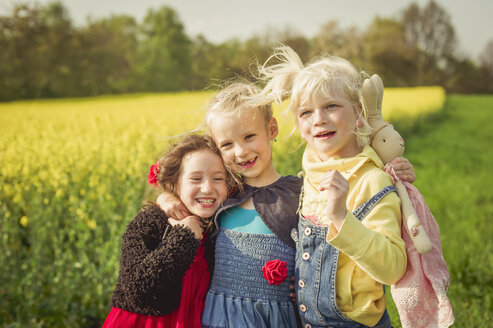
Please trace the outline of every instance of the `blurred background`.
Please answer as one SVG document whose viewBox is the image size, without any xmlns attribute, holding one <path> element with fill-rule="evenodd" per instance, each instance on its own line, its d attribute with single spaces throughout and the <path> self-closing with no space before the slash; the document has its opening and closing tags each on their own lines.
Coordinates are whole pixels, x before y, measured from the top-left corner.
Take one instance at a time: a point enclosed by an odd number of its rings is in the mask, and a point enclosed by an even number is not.
<svg viewBox="0 0 493 328">
<path fill-rule="evenodd" d="M 490 16 L 493 11 L 493 2 L 452 0 L 428 1 L 379 0 L 373 1 L 337 1 L 319 0 L 307 1 L 281 0 L 237 2 L 224 0 L 194 1 L 171 0 L 165 1 L 150 0 L 130 1 L 65 0 L 60 2 L 3 0 L 0 5 L 0 101 L 21 99 L 70 97 L 154 91 L 201 90 L 216 79 L 222 80 L 247 73 L 255 59 L 263 64 L 277 41 L 291 46 L 306 60 L 320 54 L 329 53 L 347 58 L 363 71 L 381 74 L 387 86 L 441 85 L 449 92 L 484 93 L 493 91 L 493 25 Z"/>
<path fill-rule="evenodd" d="M 295 49 L 304 62 L 327 52 L 348 59 L 359 69 L 382 76 L 385 86 L 383 118 L 393 124 L 407 142 L 405 156 L 413 164 L 418 178 L 414 184 L 422 192 L 440 228 L 442 247 L 451 277 L 448 295 L 456 316 L 455 327 L 490 327 L 493 318 L 493 176 L 491 172 L 493 129 L 493 1 L 427 0 L 332 1 L 328 0 L 205 0 L 74 0 L 52 1 L 0 0 L 0 327 L 100 327 L 110 309 L 110 300 L 118 274 L 122 234 L 145 200 L 156 200 L 156 191 L 146 183 L 149 170 L 161 151 L 178 136 L 200 126 L 205 105 L 223 81 L 237 77 L 251 79 L 257 63 L 263 63 L 281 41 Z M 273 162 L 282 175 L 296 175 L 301 168 L 302 145 L 298 132 L 289 137 L 294 122 L 283 119 L 280 106 L 273 107 L 281 128 L 277 143 L 273 143 Z M 388 308 L 394 328 L 401 327 L 399 316 L 388 291 Z"/>
</svg>

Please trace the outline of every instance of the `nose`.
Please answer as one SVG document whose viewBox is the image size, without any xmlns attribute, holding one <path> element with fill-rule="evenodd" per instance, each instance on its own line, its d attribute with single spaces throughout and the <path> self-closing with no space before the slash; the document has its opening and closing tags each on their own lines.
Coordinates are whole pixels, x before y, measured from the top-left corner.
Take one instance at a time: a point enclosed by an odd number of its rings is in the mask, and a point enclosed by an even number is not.
<svg viewBox="0 0 493 328">
<path fill-rule="evenodd" d="M 246 155 L 247 153 L 247 149 L 241 145 L 237 145 L 235 148 L 235 156 L 240 158 Z"/>
<path fill-rule="evenodd" d="M 326 123 L 324 114 L 322 110 L 317 108 L 317 109 L 314 110 L 313 116 L 314 124 L 319 124 Z"/>
<path fill-rule="evenodd" d="M 207 194 L 212 193 L 213 187 L 213 183 L 211 179 L 205 179 L 201 186 L 201 192 L 205 194 Z"/>
</svg>

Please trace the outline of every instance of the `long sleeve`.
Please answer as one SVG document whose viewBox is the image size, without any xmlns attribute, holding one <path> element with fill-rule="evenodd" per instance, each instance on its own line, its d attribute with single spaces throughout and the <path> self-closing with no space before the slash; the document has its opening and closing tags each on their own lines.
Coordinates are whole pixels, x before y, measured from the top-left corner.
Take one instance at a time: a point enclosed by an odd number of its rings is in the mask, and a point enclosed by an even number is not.
<svg viewBox="0 0 493 328">
<path fill-rule="evenodd" d="M 348 196 L 348 213 L 338 233 L 334 226 L 330 226 L 327 241 L 336 248 L 340 249 L 336 282 L 336 301 L 342 312 L 348 317 L 369 326 L 375 325 L 384 311 L 386 306 L 385 296 L 381 284 L 391 284 L 400 279 L 405 272 L 407 260 L 405 245 L 401 237 L 401 226 L 400 201 L 396 193 L 392 192 L 383 197 L 361 222 L 351 213 L 360 205 L 368 200 L 386 186 L 391 185 L 390 179 L 383 171 L 375 169 L 354 182 L 354 186 Z"/>
<path fill-rule="evenodd" d="M 178 306 L 181 292 L 181 280 L 193 260 L 200 241 L 196 239 L 190 229 L 180 226 L 170 226 L 163 211 L 156 206 L 145 206 L 129 224 L 123 237 L 119 283 L 125 299 L 125 303 L 130 304 L 134 308 L 130 310 L 137 312 L 146 312 L 150 308 L 155 308 L 157 304 L 164 313 L 170 313 Z M 165 228 L 169 227 L 164 239 L 162 239 Z"/>
<path fill-rule="evenodd" d="M 390 193 L 383 198 L 373 209 L 361 223 L 349 210 L 341 229 L 338 233 L 332 228 L 327 237 L 327 241 L 357 263 L 359 267 L 374 279 L 384 284 L 390 285 L 399 280 L 405 272 L 407 259 L 404 241 L 401 239 L 401 226 L 400 203 L 398 196 L 394 193 Z"/>
<path fill-rule="evenodd" d="M 351 158 L 332 158 L 326 161 L 321 161 L 314 151 L 307 147 L 303 159 L 303 167 L 305 171 L 303 206 L 302 214 L 307 217 L 317 213 L 320 196 L 320 183 L 328 170 L 338 170 L 350 184 L 346 204 L 349 213 L 338 231 L 328 217 L 329 230 L 326 237 L 327 242 L 339 250 L 336 280 L 336 303 L 343 314 L 353 320 L 373 327 L 385 312 L 386 300 L 382 284 L 392 284 L 404 274 L 407 262 L 407 256 L 404 242 L 401 237 L 401 224 L 400 201 L 397 195 L 393 192 L 383 197 L 360 222 L 351 212 L 368 201 L 382 189 L 392 184 L 391 178 L 382 170 L 383 164 L 378 156 L 370 146 L 366 146 L 360 154 Z"/>
</svg>

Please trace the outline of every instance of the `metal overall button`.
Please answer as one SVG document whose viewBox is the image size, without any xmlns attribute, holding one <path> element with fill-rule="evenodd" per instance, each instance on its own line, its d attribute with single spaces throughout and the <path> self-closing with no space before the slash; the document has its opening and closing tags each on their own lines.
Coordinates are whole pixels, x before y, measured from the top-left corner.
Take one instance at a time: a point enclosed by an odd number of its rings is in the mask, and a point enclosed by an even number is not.
<svg viewBox="0 0 493 328">
<path fill-rule="evenodd" d="M 304 231 L 304 234 L 308 236 L 310 235 L 312 231 L 310 227 L 306 227 Z"/>
<path fill-rule="evenodd" d="M 306 306 L 303 304 L 302 303 L 299 307 L 301 312 L 306 312 L 307 310 Z"/>
<path fill-rule="evenodd" d="M 305 287 L 305 283 L 301 278 L 298 283 L 298 284 L 300 288 L 304 288 Z"/>
<path fill-rule="evenodd" d="M 310 253 L 306 252 L 305 251 L 302 255 L 302 258 L 305 260 L 309 260 L 311 256 Z"/>
</svg>

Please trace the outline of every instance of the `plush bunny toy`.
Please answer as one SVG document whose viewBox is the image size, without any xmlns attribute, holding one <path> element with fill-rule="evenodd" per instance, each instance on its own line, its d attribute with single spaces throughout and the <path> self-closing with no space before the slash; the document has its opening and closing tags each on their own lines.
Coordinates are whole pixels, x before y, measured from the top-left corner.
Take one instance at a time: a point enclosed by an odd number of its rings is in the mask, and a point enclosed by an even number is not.
<svg viewBox="0 0 493 328">
<path fill-rule="evenodd" d="M 378 75 L 374 74 L 371 78 L 367 78 L 363 83 L 362 90 L 363 98 L 367 111 L 367 119 L 369 124 L 372 129 L 371 140 L 371 145 L 385 165 L 393 159 L 403 155 L 405 145 L 404 141 L 397 131 L 389 124 L 383 120 L 382 113 L 382 102 L 384 89 L 382 80 Z M 401 200 L 402 214 L 403 221 L 410 233 L 414 245 L 417 251 L 422 254 L 429 252 L 432 248 L 432 244 L 420 221 L 414 209 L 405 186 L 397 177 L 394 184 Z"/>
</svg>

